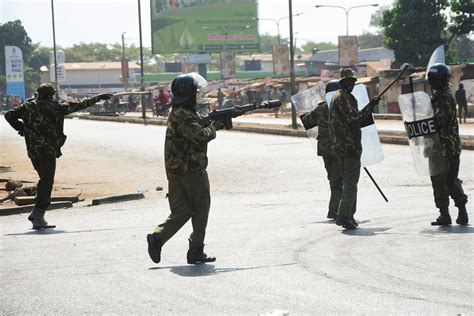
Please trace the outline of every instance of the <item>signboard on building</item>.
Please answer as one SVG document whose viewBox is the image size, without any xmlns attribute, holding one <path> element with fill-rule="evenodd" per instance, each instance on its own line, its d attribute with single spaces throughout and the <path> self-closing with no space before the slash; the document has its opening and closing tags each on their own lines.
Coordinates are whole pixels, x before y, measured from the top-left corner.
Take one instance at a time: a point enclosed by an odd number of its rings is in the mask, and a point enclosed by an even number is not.
<svg viewBox="0 0 474 316">
<path fill-rule="evenodd" d="M 204 53 L 206 54 L 187 54 L 185 57 L 185 62 L 188 64 L 208 64 L 212 62 L 212 58 L 210 54 Z"/>
<path fill-rule="evenodd" d="M 57 73 L 57 82 L 62 82 L 66 80 L 66 71 L 64 65 L 57 65 L 56 69 Z M 54 65 L 51 65 L 50 68 L 50 80 L 51 82 L 55 82 L 55 69 Z"/>
<path fill-rule="evenodd" d="M 274 45 L 272 46 L 273 52 L 273 66 L 274 74 L 279 75 L 287 74 L 290 70 L 289 55 L 288 45 L 287 44 L 284 44 L 280 45 Z"/>
<path fill-rule="evenodd" d="M 358 59 L 357 40 L 357 36 L 338 36 L 338 46 L 339 66 L 343 67 L 347 67 L 356 65 Z"/>
<path fill-rule="evenodd" d="M 25 99 L 24 70 L 23 69 L 24 67 L 23 62 L 22 53 L 21 49 L 15 46 L 5 46 L 5 58 L 6 80 L 6 94 L 11 96 L 15 96 L 23 100 Z"/>
<path fill-rule="evenodd" d="M 56 60 L 57 64 L 64 64 L 65 62 L 65 56 L 64 52 L 60 51 L 57 51 L 56 54 Z M 50 52 L 49 62 L 50 64 L 51 65 L 55 63 L 54 56 L 54 52 Z"/>
<path fill-rule="evenodd" d="M 150 0 L 151 20 L 152 46 L 152 54 L 171 53 L 208 52 L 233 51 L 259 51 L 258 17 L 257 12 L 258 0 L 241 0 L 237 1 L 219 0 Z"/>
</svg>

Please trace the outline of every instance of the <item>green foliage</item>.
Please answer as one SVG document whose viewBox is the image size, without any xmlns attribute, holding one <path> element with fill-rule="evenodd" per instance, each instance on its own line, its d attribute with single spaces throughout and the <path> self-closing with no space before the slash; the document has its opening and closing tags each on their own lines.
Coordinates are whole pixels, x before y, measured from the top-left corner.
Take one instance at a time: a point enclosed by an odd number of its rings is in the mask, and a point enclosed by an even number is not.
<svg viewBox="0 0 474 316">
<path fill-rule="evenodd" d="M 360 49 L 383 47 L 384 41 L 383 42 L 384 37 L 383 33 L 379 32 L 375 33 L 365 32 L 362 35 L 358 36 L 358 45 Z"/>
<path fill-rule="evenodd" d="M 274 36 L 269 34 L 270 33 L 260 34 L 260 52 L 263 53 L 267 53 L 271 54 L 272 52 L 272 45 L 278 44 L 278 36 Z M 288 44 L 289 42 L 287 38 L 280 38 L 280 43 L 283 44 Z"/>
<path fill-rule="evenodd" d="M 446 57 L 447 63 L 459 63 L 466 62 L 470 58 L 474 57 L 474 41 L 470 39 L 466 34 L 461 36 L 455 36 L 450 44 L 450 46 Z"/>
<path fill-rule="evenodd" d="M 448 30 L 453 34 L 457 35 L 461 35 L 468 34 L 474 30 L 474 2 L 471 0 L 451 0 L 451 10 L 450 17 L 452 22 Z"/>
<path fill-rule="evenodd" d="M 317 42 L 309 41 L 302 45 L 302 50 L 306 53 L 312 53 L 313 49 L 318 48 L 316 49 L 323 50 L 328 50 L 337 49 L 337 45 L 333 43 L 329 42 Z"/>
<path fill-rule="evenodd" d="M 16 46 L 20 48 L 22 52 L 24 61 L 28 60 L 30 55 L 33 50 L 33 47 L 30 39 L 20 20 L 14 20 L 16 21 L 7 22 L 3 24 L 0 24 L 0 76 L 4 77 L 6 72 L 5 65 L 5 46 Z M 5 80 L 0 80 L 0 91 L 5 91 Z"/>
<path fill-rule="evenodd" d="M 442 12 L 448 7 L 448 1 L 444 0 L 428 1 L 398 0 L 393 9 L 384 11 L 382 21 L 382 25 L 385 29 L 385 42 L 387 46 L 395 51 L 395 57 L 397 65 L 407 61 L 416 66 L 426 66 L 433 50 L 438 46 L 444 42 L 442 34 L 447 25 L 446 19 Z"/>
</svg>

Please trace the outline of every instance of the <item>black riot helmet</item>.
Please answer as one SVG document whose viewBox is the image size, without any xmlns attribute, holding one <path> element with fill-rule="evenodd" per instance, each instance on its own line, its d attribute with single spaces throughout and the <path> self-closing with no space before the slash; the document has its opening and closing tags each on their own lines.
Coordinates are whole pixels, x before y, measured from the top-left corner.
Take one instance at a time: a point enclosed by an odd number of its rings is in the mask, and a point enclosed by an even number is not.
<svg viewBox="0 0 474 316">
<path fill-rule="evenodd" d="M 450 78 L 450 71 L 448 67 L 445 64 L 441 63 L 435 63 L 429 68 L 428 73 L 428 80 L 432 79 L 437 79 L 441 80 L 444 85 L 448 85 Z"/>
<path fill-rule="evenodd" d="M 325 89 L 325 93 L 329 93 L 329 92 L 338 90 L 340 89 L 340 85 L 339 80 L 333 79 L 334 80 L 330 80 L 326 85 Z"/>
<path fill-rule="evenodd" d="M 51 83 L 42 83 L 37 89 L 38 99 L 43 99 L 51 97 L 56 93 L 56 89 L 54 87 Z"/>
<path fill-rule="evenodd" d="M 177 76 L 172 82 L 171 87 L 171 91 L 173 95 L 171 105 L 175 105 L 179 104 L 184 103 L 190 100 L 195 99 L 197 92 L 199 88 L 203 88 L 207 86 L 207 81 L 203 77 L 196 73 L 191 73 L 187 74 L 182 74 Z"/>
</svg>

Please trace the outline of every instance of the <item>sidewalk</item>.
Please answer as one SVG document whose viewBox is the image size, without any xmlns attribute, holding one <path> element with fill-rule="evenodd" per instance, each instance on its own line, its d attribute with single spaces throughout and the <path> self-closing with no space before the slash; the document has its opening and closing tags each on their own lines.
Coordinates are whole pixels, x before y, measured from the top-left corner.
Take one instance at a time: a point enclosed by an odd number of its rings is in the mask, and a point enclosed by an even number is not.
<svg viewBox="0 0 474 316">
<path fill-rule="evenodd" d="M 233 130 L 238 131 L 287 136 L 306 137 L 306 133 L 301 124 L 299 118 L 297 118 L 298 130 L 292 129 L 292 121 L 290 113 L 275 118 L 273 113 L 252 113 L 233 119 Z M 391 144 L 407 145 L 408 143 L 403 123 L 401 119 L 400 115 L 388 114 L 376 114 L 374 115 L 381 142 Z M 124 122 L 140 124 L 144 124 L 141 112 L 131 112 L 121 116 L 91 116 L 87 113 L 74 114 L 70 116 L 82 119 L 105 121 Z M 474 150 L 474 118 L 469 118 L 466 123 L 460 125 L 460 132 L 462 144 L 462 148 L 466 150 Z M 151 112 L 147 112 L 146 124 L 155 125 L 166 125 L 166 118 L 160 117 L 156 118 L 151 116 Z"/>
</svg>

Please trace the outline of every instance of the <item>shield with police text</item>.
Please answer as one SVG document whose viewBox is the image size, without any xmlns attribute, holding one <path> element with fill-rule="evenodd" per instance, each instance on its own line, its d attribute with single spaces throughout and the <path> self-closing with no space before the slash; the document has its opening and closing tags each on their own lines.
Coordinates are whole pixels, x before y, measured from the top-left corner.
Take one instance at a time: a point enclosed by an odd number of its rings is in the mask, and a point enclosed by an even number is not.
<svg viewBox="0 0 474 316">
<path fill-rule="evenodd" d="M 320 102 L 324 101 L 325 87 L 324 83 L 318 82 L 314 87 L 310 88 L 292 96 L 291 99 L 294 106 L 296 110 L 297 114 L 301 119 L 306 131 L 315 151 L 317 151 L 317 145 L 318 127 L 315 125 L 305 121 L 302 117 L 304 114 L 308 114 L 316 108 Z"/>
<path fill-rule="evenodd" d="M 443 154 L 443 147 L 440 140 L 433 117 L 433 111 L 429 95 L 424 92 L 414 92 L 414 93 L 399 95 L 398 101 L 410 147 L 416 171 L 420 175 L 426 175 L 433 176 L 438 175 L 444 172 L 446 167 L 446 163 Z"/>
<path fill-rule="evenodd" d="M 361 165 L 364 167 L 376 164 L 384 160 L 384 156 L 377 129 L 372 114 L 365 121 L 361 123 L 361 142 L 362 146 Z M 361 110 L 370 102 L 366 87 L 362 83 L 354 86 L 352 93 L 356 99 L 358 104 L 358 109 Z M 327 93 L 325 97 L 328 104 L 330 106 L 332 99 L 336 91 Z"/>
</svg>

